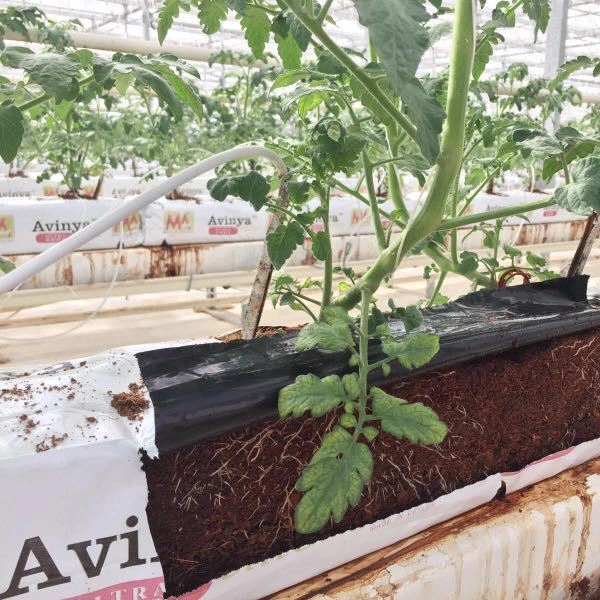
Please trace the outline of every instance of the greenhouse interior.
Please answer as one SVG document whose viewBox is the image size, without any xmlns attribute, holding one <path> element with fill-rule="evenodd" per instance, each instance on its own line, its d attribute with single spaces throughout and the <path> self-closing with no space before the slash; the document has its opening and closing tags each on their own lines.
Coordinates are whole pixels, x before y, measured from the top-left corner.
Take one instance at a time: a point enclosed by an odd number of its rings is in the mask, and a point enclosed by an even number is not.
<svg viewBox="0 0 600 600">
<path fill-rule="evenodd" d="M 88 0 L 0 1 L 0 600 L 529 600 L 600 599 L 600 5 L 593 0 Z"/>
</svg>

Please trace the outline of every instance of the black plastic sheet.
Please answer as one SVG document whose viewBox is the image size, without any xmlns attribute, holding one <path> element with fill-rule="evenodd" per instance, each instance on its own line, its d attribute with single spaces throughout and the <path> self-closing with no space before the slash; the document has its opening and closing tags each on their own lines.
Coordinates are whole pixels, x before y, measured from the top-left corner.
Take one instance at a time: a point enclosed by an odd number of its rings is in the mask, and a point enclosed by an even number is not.
<svg viewBox="0 0 600 600">
<path fill-rule="evenodd" d="M 232 430 L 276 416 L 278 391 L 301 374 L 312 373 L 321 377 L 334 373 L 348 372 L 348 352 L 294 351 L 296 332 L 265 338 L 160 349 L 141 353 L 137 357 L 144 381 L 150 392 L 155 412 L 156 442 L 160 451 L 169 451 Z M 395 362 L 389 377 L 384 378 L 380 370 L 372 371 L 371 383 L 393 382 L 414 375 L 436 370 L 499 352 L 600 326 L 600 311 L 587 302 L 587 275 L 468 294 L 455 302 L 423 310 L 424 321 L 419 330 L 434 332 L 440 337 L 440 350 L 431 362 L 419 369 L 409 372 Z M 371 361 L 383 358 L 379 343 L 374 341 L 370 349 Z M 391 320 L 390 326 L 395 336 L 405 334 L 402 321 Z"/>
</svg>

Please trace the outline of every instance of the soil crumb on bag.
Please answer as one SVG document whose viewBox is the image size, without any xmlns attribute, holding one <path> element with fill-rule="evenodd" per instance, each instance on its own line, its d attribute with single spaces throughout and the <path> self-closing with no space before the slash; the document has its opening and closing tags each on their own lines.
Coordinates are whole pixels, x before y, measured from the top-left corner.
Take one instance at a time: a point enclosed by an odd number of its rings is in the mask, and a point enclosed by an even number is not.
<svg viewBox="0 0 600 600">
<path fill-rule="evenodd" d="M 111 406 L 116 409 L 119 415 L 127 418 L 132 421 L 141 420 L 145 411 L 149 408 L 150 404 L 144 394 L 142 385 L 134 382 L 128 385 L 130 391 L 112 394 Z"/>
</svg>

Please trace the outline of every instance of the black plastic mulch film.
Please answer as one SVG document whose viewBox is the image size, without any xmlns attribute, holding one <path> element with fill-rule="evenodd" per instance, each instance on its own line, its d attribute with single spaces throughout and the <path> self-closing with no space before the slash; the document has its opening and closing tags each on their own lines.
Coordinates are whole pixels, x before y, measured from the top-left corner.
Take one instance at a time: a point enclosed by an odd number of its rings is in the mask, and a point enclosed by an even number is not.
<svg viewBox="0 0 600 600">
<path fill-rule="evenodd" d="M 294 351 L 296 331 L 248 341 L 241 340 L 161 349 L 140 353 L 137 357 L 144 381 L 149 390 L 155 411 L 156 443 L 161 452 L 173 450 L 277 415 L 277 400 L 279 389 L 293 382 L 298 374 L 314 373 L 319 376 L 350 371 L 347 352 Z M 409 372 L 395 362 L 390 377 L 384 378 L 380 369 L 372 372 L 371 383 L 394 382 L 409 376 L 443 368 L 487 355 L 600 326 L 600 310 L 591 306 L 587 299 L 587 275 L 468 294 L 454 302 L 423 310 L 424 321 L 419 330 L 434 332 L 440 336 L 440 350 L 431 362 L 419 369 Z M 373 341 L 370 353 L 372 361 L 383 358 L 379 342 Z M 405 334 L 402 321 L 392 320 L 389 325 L 396 336 Z"/>
</svg>

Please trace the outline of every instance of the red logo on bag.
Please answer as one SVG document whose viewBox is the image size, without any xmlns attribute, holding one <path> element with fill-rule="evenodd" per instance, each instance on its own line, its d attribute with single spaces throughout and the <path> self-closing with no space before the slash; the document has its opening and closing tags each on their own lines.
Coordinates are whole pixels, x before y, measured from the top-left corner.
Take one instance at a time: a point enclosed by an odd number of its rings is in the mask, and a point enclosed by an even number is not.
<svg viewBox="0 0 600 600">
<path fill-rule="evenodd" d="M 14 219 L 13 215 L 0 215 L 0 240 L 10 240 L 14 239 Z"/>
<path fill-rule="evenodd" d="M 558 214 L 558 210 L 556 209 L 551 209 L 553 208 L 549 209 L 545 209 L 543 212 L 543 216 L 546 217 L 552 217 L 557 215 Z"/>
<path fill-rule="evenodd" d="M 194 229 L 194 213 L 190 211 L 183 212 L 175 211 L 165 211 L 164 216 L 164 232 L 170 232 L 191 233 Z"/>
<path fill-rule="evenodd" d="M 123 226 L 123 233 L 128 234 L 137 232 L 141 231 L 142 227 L 141 216 L 139 212 L 137 212 L 127 217 L 121 222 Z M 120 235 L 121 228 L 120 223 L 114 226 L 112 231 L 113 235 Z"/>
<path fill-rule="evenodd" d="M 57 243 L 63 240 L 72 235 L 72 232 L 60 232 L 58 233 L 41 233 L 36 235 L 36 242 L 41 243 Z"/>
<path fill-rule="evenodd" d="M 209 235 L 234 235 L 238 233 L 238 228 L 233 226 L 228 227 L 224 226 L 218 227 L 211 227 L 208 229 Z"/>
</svg>

